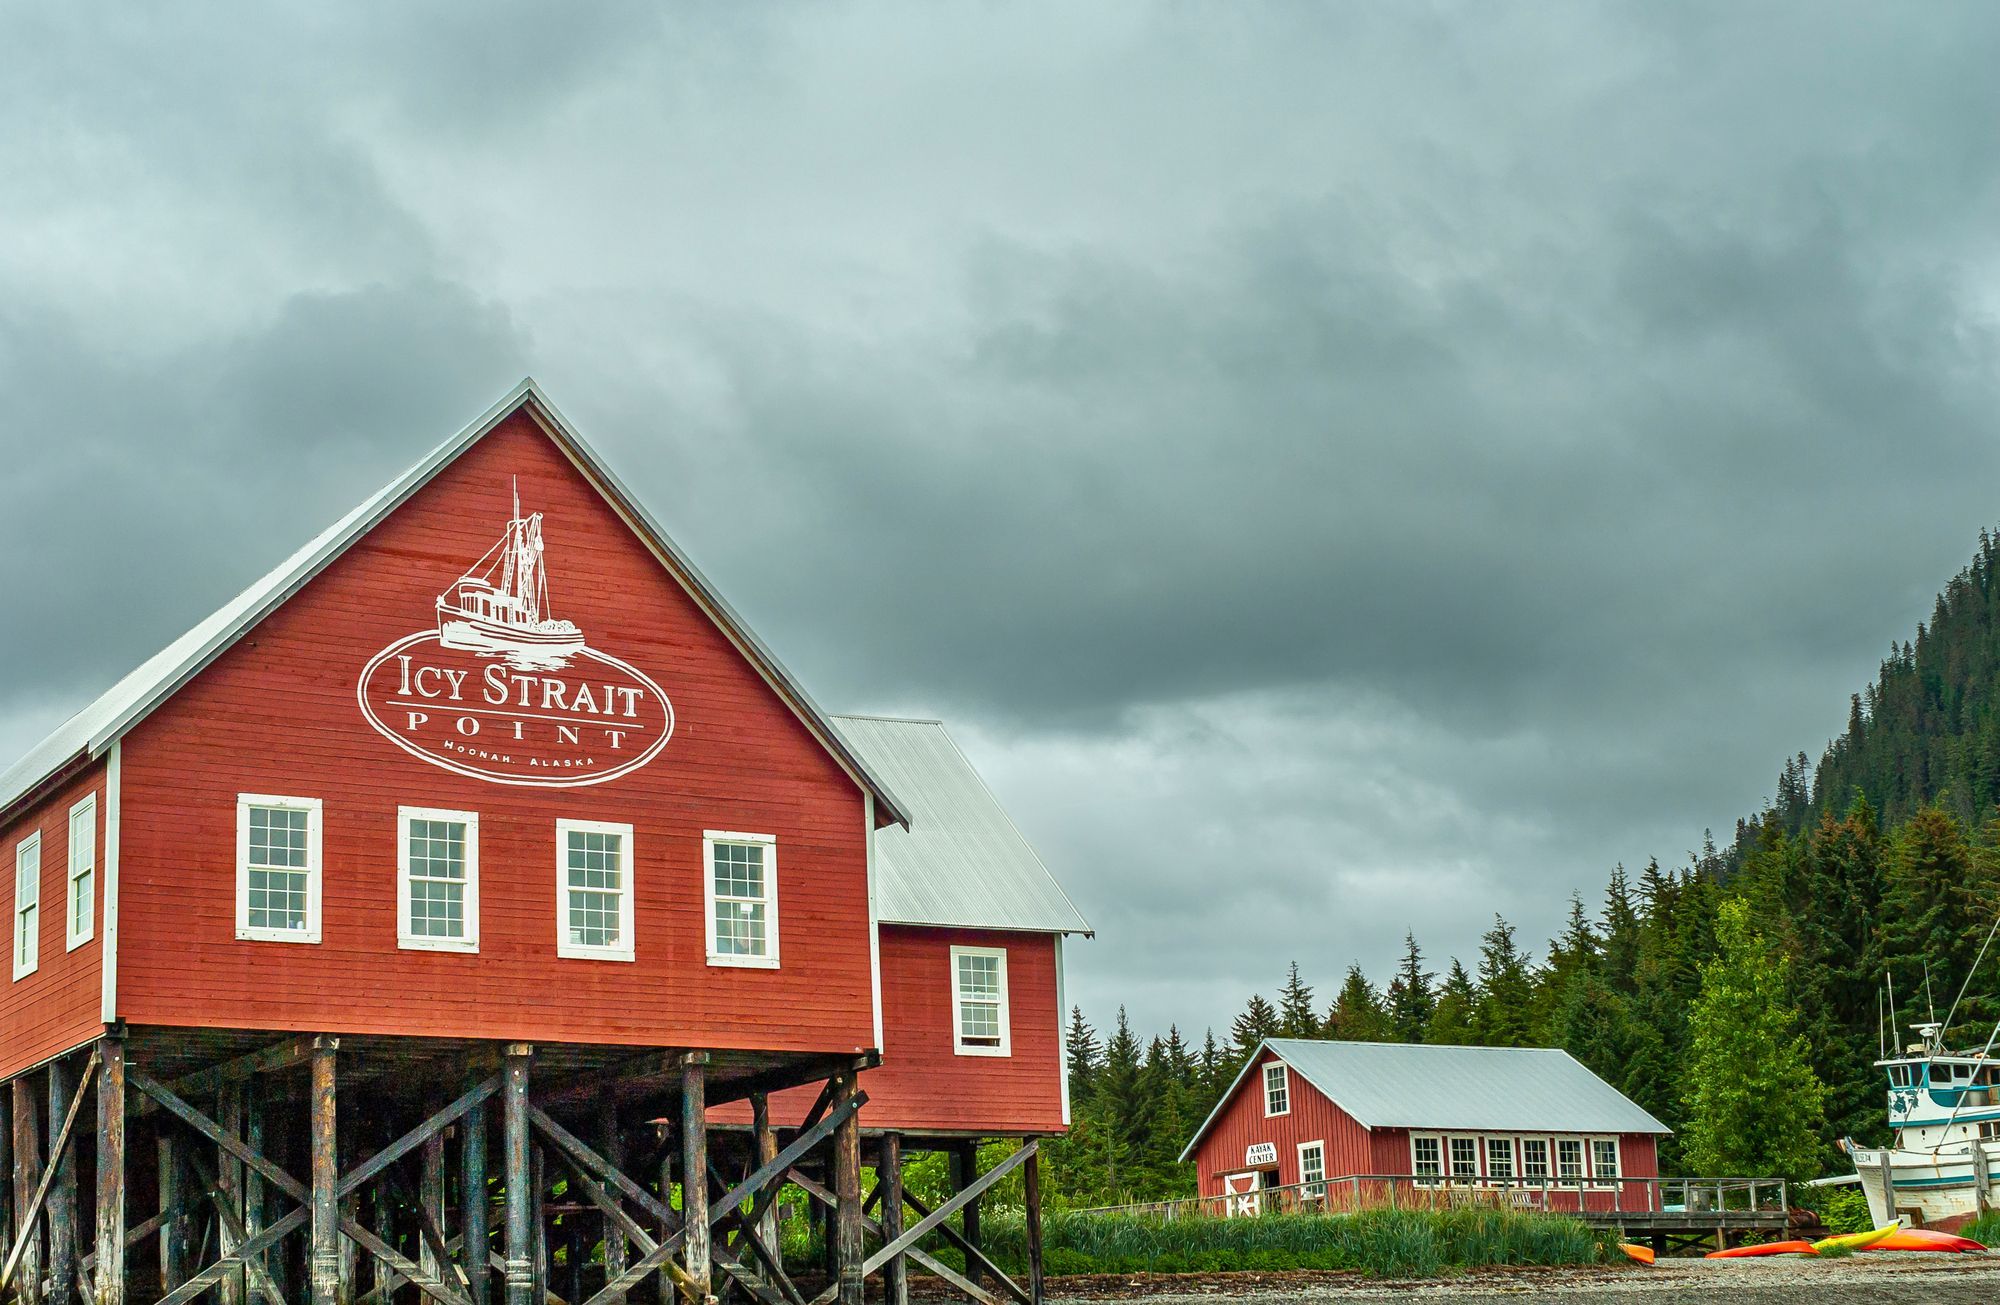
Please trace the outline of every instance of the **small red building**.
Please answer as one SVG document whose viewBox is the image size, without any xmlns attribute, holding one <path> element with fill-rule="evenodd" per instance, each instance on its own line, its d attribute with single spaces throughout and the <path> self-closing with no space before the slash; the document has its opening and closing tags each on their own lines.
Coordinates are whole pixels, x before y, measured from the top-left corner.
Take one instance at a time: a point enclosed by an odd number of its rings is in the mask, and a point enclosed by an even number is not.
<svg viewBox="0 0 2000 1305">
<path fill-rule="evenodd" d="M 786 1178 L 816 1173 L 839 1208 L 836 1275 L 842 1300 L 858 1303 L 862 1269 L 861 1110 L 875 1133 L 1029 1137 L 1062 1129 L 1061 936 L 1088 930 L 935 723 L 834 720 L 815 703 L 535 386 L 529 382 L 69 720 L 0 777 L 0 851 L 11 873 L 10 980 L 0 991 L 0 1081 L 11 1088 L 11 1127 L 0 1131 L 0 1293 L 67 1302 L 94 1243 L 96 1301 L 259 1297 L 333 1304 L 379 1289 L 459 1305 L 623 1296 L 664 1274 L 698 1299 L 718 1269 L 731 1290 L 768 1301 L 797 1296 L 744 1203 L 768 1201 Z M 708 1117 L 735 1111 L 755 1134 L 709 1151 Z M 544 1214 L 558 1181 L 602 1226 Z M 488 1141 L 508 1203 L 496 1229 L 488 1211 Z M 892 766 L 938 824 L 926 831 L 883 768 Z M 1014 1161 L 1033 1186 L 1033 1142 Z"/>
<path fill-rule="evenodd" d="M 1483 1189 L 1505 1199 L 1557 1209 L 1648 1209 L 1652 1187 L 1637 1180 L 1657 1178 L 1657 1139 L 1671 1131 L 1561 1049 L 1507 1048 L 1270 1039 L 1260 1045 L 1181 1155 L 1196 1164 L 1200 1196 L 1219 1199 L 1231 1213 L 1257 1211 L 1271 1188 L 1287 1189 L 1288 1201 L 1342 1196 L 1342 1183 L 1368 1200 L 1425 1189 Z"/>
</svg>

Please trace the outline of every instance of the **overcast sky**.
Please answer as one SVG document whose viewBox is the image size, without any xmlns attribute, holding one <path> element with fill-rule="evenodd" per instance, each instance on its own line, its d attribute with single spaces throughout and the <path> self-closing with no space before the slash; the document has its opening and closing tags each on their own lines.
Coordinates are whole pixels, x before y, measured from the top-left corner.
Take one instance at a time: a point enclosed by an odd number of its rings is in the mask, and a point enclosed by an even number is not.
<svg viewBox="0 0 2000 1305">
<path fill-rule="evenodd" d="M 1354 959 L 1384 978 L 1408 926 L 1440 963 L 1504 912 L 1539 950 L 1577 889 L 1594 901 L 1613 862 L 1675 861 L 1761 803 L 1787 753 L 1820 751 L 1880 659 L 1999 516 L 2000 8 L 1985 4 L 1019 5 L 579 7 L 485 2 L 475 6 L 273 4 L 213 11 L 0 5 L 0 441 L 0 751 L 9 757 L 532 373 L 828 707 L 944 717 L 1101 934 L 1071 948 L 1071 992 L 1101 1024 L 1125 1001 L 1142 1030 L 1217 1028 L 1296 957 L 1327 998 Z"/>
</svg>

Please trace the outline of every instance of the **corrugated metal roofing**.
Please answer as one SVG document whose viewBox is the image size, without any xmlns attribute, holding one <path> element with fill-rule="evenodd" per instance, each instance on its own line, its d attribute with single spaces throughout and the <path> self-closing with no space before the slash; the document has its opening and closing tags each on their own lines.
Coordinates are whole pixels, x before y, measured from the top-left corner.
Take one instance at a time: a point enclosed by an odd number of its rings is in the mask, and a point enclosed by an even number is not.
<svg viewBox="0 0 2000 1305">
<path fill-rule="evenodd" d="M 876 845 L 877 915 L 884 922 L 1090 934 L 1092 930 L 939 721 L 837 715 L 832 719 L 850 745 L 903 800 L 911 818 L 907 828 L 879 830 Z"/>
<path fill-rule="evenodd" d="M 1263 1045 L 1352 1117 L 1368 1128 L 1668 1134 L 1671 1130 L 1561 1049 L 1369 1043 L 1331 1040 L 1269 1039 Z M 1258 1056 L 1254 1055 L 1182 1154 L 1185 1160 L 1239 1088 Z"/>
<path fill-rule="evenodd" d="M 0 810 L 6 809 L 79 756 L 94 757 L 312 578 L 442 469 L 515 410 L 528 406 L 544 427 L 597 481 L 600 488 L 672 562 L 697 597 L 793 704 L 827 748 L 856 774 L 890 820 L 908 821 L 902 801 L 858 757 L 803 688 L 758 639 L 528 377 L 484 414 L 234 599 L 142 665 L 58 727 L 0 776 Z"/>
</svg>

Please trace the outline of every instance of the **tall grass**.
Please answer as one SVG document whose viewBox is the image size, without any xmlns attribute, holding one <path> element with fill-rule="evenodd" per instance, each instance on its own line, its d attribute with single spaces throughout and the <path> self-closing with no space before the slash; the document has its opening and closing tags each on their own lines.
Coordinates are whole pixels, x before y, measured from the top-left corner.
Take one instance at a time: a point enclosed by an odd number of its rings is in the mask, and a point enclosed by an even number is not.
<svg viewBox="0 0 2000 1305">
<path fill-rule="evenodd" d="M 1983 1244 L 1990 1248 L 2000 1246 L 2000 1211 L 1989 1211 L 1970 1222 L 1960 1229 L 1960 1235 Z"/>
<path fill-rule="evenodd" d="M 1073 1212 L 1052 1213 L 1044 1219 L 1045 1268 L 1051 1273 L 1189 1273 L 1243 1270 L 1351 1270 L 1382 1277 L 1428 1276 L 1459 1269 L 1497 1265 L 1576 1265 L 1604 1261 L 1609 1243 L 1587 1224 L 1560 1216 L 1492 1208 L 1409 1210 L 1379 1208 L 1348 1215 L 1278 1214 L 1232 1219 Z M 1025 1229 L 1019 1212 L 994 1211 L 982 1225 L 984 1248 L 1003 1267 L 1019 1270 L 1025 1263 Z"/>
</svg>

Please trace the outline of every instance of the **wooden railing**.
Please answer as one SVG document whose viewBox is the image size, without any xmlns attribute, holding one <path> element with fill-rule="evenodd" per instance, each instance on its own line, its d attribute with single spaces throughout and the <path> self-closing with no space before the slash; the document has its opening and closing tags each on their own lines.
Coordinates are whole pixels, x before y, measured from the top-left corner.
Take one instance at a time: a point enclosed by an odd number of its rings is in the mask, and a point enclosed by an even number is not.
<svg viewBox="0 0 2000 1305">
<path fill-rule="evenodd" d="M 1144 1214 L 1167 1219 L 1186 1217 L 1237 1217 L 1296 1212 L 1345 1213 L 1374 1208 L 1446 1208 L 1482 1206 L 1576 1215 L 1591 1219 L 1611 1219 L 1623 1216 L 1687 1216 L 1689 1223 L 1778 1222 L 1789 1209 L 1787 1181 L 1779 1179 L 1732 1178 L 1480 1179 L 1419 1178 L 1406 1175 L 1350 1175 L 1317 1182 L 1264 1188 L 1250 1192 L 1101 1207 L 1092 1212 Z"/>
</svg>

